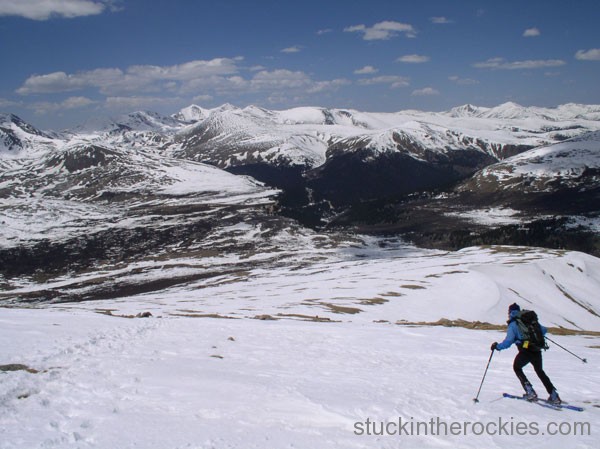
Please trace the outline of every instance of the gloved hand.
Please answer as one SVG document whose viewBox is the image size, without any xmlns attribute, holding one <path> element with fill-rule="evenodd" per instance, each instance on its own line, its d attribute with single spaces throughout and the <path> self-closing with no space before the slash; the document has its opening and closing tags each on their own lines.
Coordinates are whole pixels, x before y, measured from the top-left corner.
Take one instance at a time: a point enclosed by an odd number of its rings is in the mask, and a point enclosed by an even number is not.
<svg viewBox="0 0 600 449">
<path fill-rule="evenodd" d="M 497 350 L 498 343 L 497 342 L 493 342 L 495 343 L 492 343 L 491 348 L 492 351 Z"/>
</svg>

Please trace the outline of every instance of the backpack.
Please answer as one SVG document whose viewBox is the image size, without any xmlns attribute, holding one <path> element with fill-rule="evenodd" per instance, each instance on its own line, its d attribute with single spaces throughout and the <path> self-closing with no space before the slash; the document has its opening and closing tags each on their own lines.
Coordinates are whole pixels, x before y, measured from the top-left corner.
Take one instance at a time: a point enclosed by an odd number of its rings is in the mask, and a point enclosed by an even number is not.
<svg viewBox="0 0 600 449">
<path fill-rule="evenodd" d="M 548 349 L 537 315 L 534 310 L 522 310 L 515 320 L 522 337 L 521 348 L 531 351 L 539 351 Z"/>
</svg>

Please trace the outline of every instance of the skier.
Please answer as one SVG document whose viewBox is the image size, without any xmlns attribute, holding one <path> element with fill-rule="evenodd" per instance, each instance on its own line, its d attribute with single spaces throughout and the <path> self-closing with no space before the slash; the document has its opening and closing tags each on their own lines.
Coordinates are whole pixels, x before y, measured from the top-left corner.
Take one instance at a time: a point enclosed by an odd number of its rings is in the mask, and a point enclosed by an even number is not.
<svg viewBox="0 0 600 449">
<path fill-rule="evenodd" d="M 543 365 L 541 348 L 537 347 L 532 348 L 525 348 L 523 342 L 523 337 L 519 329 L 517 321 L 521 313 L 521 308 L 517 303 L 513 303 L 509 308 L 509 316 L 507 334 L 505 340 L 499 343 L 495 341 L 491 346 L 491 351 L 496 350 L 500 351 L 508 348 L 515 342 L 519 350 L 514 360 L 513 368 L 525 391 L 524 397 L 528 400 L 533 401 L 537 399 L 537 394 L 522 370 L 530 362 L 533 366 L 535 371 L 549 394 L 548 402 L 555 404 L 560 404 L 561 400 L 554 386 L 549 378 L 543 370 Z M 547 328 L 540 325 L 542 335 L 547 334 Z"/>
</svg>

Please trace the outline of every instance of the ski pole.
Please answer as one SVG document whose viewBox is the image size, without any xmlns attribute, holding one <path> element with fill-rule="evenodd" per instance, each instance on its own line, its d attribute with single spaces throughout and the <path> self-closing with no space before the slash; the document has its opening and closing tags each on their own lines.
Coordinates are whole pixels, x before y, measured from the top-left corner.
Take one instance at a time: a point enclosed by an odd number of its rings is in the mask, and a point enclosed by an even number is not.
<svg viewBox="0 0 600 449">
<path fill-rule="evenodd" d="M 546 339 L 562 349 L 574 356 L 580 360 L 584 363 L 587 363 L 587 359 L 583 358 L 580 357 L 567 349 L 554 341 L 548 337 L 545 337 Z"/>
<path fill-rule="evenodd" d="M 494 353 L 494 350 L 492 350 L 482 379 L 476 398 L 473 399 L 474 403 L 478 403 L 479 402 L 478 398 L 483 384 L 489 367 L 490 363 Z"/>
</svg>

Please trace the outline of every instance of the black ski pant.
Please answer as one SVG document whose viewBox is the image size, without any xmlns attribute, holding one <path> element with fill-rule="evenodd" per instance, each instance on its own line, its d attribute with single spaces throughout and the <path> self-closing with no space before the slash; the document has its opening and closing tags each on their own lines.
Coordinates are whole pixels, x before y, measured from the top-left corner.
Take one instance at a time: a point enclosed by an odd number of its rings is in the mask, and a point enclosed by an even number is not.
<svg viewBox="0 0 600 449">
<path fill-rule="evenodd" d="M 527 364 L 531 363 L 537 375 L 543 384 L 549 394 L 554 390 L 554 386 L 544 371 L 541 351 L 530 351 L 521 349 L 515 358 L 513 365 L 513 369 L 525 389 L 525 383 L 530 383 L 522 370 Z"/>
</svg>

